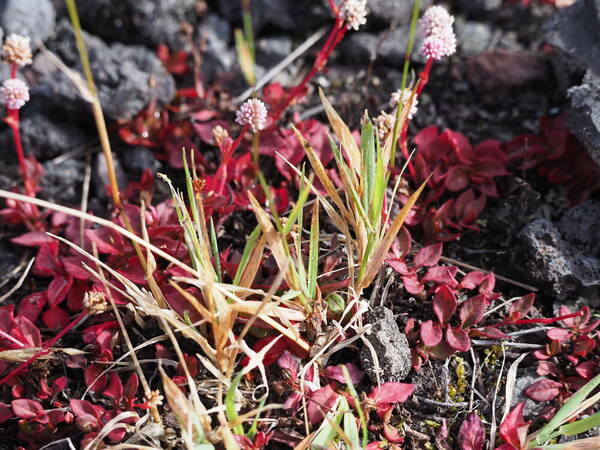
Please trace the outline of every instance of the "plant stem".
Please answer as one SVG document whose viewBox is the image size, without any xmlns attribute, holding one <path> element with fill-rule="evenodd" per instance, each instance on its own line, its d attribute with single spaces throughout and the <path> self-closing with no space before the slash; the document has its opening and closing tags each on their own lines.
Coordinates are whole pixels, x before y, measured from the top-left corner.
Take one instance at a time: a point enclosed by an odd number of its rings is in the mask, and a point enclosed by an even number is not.
<svg viewBox="0 0 600 450">
<path fill-rule="evenodd" d="M 22 363 L 0 380 L 0 387 L 6 383 L 21 372 L 41 356 L 48 353 L 50 347 L 53 345 L 78 324 L 87 316 L 87 312 L 82 312 L 69 324 L 64 328 L 54 337 L 43 344 L 41 350 L 37 352 L 31 357 Z"/>
<path fill-rule="evenodd" d="M 347 29 L 344 25 L 344 21 L 337 17 L 334 26 L 330 32 L 326 41 L 316 58 L 314 63 L 309 73 L 303 78 L 301 82 L 292 89 L 285 100 L 275 109 L 271 115 L 271 125 L 274 125 L 289 106 L 302 92 L 306 86 L 315 75 L 319 71 L 325 66 L 330 56 L 333 51 L 341 41 L 345 34 Z"/>
<path fill-rule="evenodd" d="M 9 117 L 9 125 L 12 131 L 19 165 L 24 185 L 26 195 L 33 197 L 35 196 L 35 191 L 29 176 L 29 172 L 27 168 L 27 163 L 25 157 L 20 134 L 20 118 L 18 109 L 7 109 Z"/>
<path fill-rule="evenodd" d="M 410 64 L 410 60 L 413 48 L 416 32 L 416 26 L 420 9 L 420 0 L 415 0 L 412 13 L 409 35 L 405 52 L 405 56 L 402 76 L 400 88 L 400 92 L 402 93 L 406 87 L 406 86 Z M 395 162 L 397 142 L 400 129 L 400 116 L 402 108 L 401 108 L 400 101 L 397 107 L 392 138 L 392 147 L 390 157 L 391 159 L 389 164 L 393 166 Z"/>
</svg>

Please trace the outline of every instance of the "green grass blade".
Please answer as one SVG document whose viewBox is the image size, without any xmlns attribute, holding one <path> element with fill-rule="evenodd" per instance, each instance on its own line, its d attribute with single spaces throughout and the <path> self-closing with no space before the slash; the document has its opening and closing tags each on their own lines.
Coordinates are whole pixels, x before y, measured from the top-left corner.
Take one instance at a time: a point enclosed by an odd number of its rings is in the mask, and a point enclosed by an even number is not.
<svg viewBox="0 0 600 450">
<path fill-rule="evenodd" d="M 342 368 L 342 372 L 352 399 L 353 398 L 361 424 L 362 438 L 362 446 L 357 444 L 357 448 L 366 448 L 368 439 L 368 434 L 367 423 L 363 408 L 362 408 L 359 397 L 352 382 L 350 375 L 346 366 L 344 365 Z M 347 429 L 344 427 L 345 431 Z"/>
<path fill-rule="evenodd" d="M 595 427 L 600 425 L 600 412 L 593 415 L 575 422 L 566 424 L 561 426 L 558 430 L 559 435 L 571 436 L 583 433 Z"/>
<path fill-rule="evenodd" d="M 243 372 L 239 372 L 233 380 L 232 379 L 231 385 L 226 394 L 224 402 L 226 415 L 229 422 L 236 421 L 239 417 L 235 407 L 235 396 L 237 388 L 242 378 Z M 233 432 L 236 434 L 241 436 L 244 435 L 244 430 L 242 425 L 243 424 L 239 423 L 233 426 Z"/>
<path fill-rule="evenodd" d="M 309 248 L 308 275 L 308 295 L 310 299 L 315 299 L 316 295 L 317 278 L 318 270 L 319 244 L 319 203 L 316 199 L 312 212 Z"/>
<path fill-rule="evenodd" d="M 555 433 L 552 432 L 561 426 L 586 398 L 600 383 L 600 374 L 596 376 L 574 394 L 567 401 L 554 416 L 551 421 L 542 428 L 535 440 L 535 443 L 542 444 L 550 440 Z"/>
<path fill-rule="evenodd" d="M 386 187 L 386 180 L 385 169 L 387 166 L 383 160 L 383 152 L 378 139 L 376 139 L 377 158 L 375 170 L 372 200 L 370 204 L 370 219 L 374 229 L 378 232 L 380 228 Z"/>
<path fill-rule="evenodd" d="M 376 165 L 376 155 L 373 125 L 369 119 L 363 126 L 361 132 L 361 144 L 363 155 L 363 184 L 364 188 L 363 197 L 363 205 L 365 210 L 369 210 L 372 199 L 373 189 L 374 189 Z"/>
<path fill-rule="evenodd" d="M 233 283 L 235 286 L 239 285 L 241 278 L 248 263 L 250 257 L 256 246 L 261 233 L 261 229 L 260 225 L 257 225 L 250 235 L 246 244 L 244 248 L 243 253 L 234 278 Z"/>
<path fill-rule="evenodd" d="M 304 168 L 303 166 L 302 175 L 300 179 L 301 186 L 299 195 L 295 205 L 288 216 L 286 224 L 283 226 L 282 235 L 287 236 L 296 222 L 298 216 L 301 212 L 307 200 L 309 194 L 312 188 L 312 183 L 308 182 L 304 182 L 305 178 L 304 173 Z"/>
<path fill-rule="evenodd" d="M 211 245 L 214 261 L 214 265 L 216 269 L 217 281 L 222 282 L 223 278 L 222 277 L 222 270 L 220 261 L 218 245 L 216 233 L 212 216 L 210 219 L 210 235 Z"/>
</svg>

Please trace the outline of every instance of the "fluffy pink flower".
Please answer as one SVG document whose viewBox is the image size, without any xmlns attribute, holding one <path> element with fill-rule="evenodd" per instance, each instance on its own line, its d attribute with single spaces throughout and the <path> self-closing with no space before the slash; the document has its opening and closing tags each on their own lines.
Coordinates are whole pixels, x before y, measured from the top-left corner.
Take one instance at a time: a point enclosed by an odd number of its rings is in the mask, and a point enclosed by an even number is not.
<svg viewBox="0 0 600 450">
<path fill-rule="evenodd" d="M 350 29 L 358 30 L 360 26 L 366 23 L 367 10 L 366 5 L 368 0 L 348 0 L 341 6 L 341 17 L 345 20 L 347 28 Z"/>
<path fill-rule="evenodd" d="M 265 128 L 267 117 L 267 109 L 264 103 L 257 99 L 249 99 L 242 105 L 236 113 L 236 122 L 241 125 L 249 125 L 254 133 Z"/>
<path fill-rule="evenodd" d="M 428 58 L 437 59 L 453 54 L 456 50 L 456 38 L 453 29 L 454 18 L 442 6 L 432 6 L 426 11 L 421 20 L 421 28 L 425 38 L 420 51 Z"/>
<path fill-rule="evenodd" d="M 19 109 L 30 99 L 28 85 L 20 79 L 9 79 L 4 81 L 0 90 L 0 102 L 4 103 L 8 109 Z"/>
<path fill-rule="evenodd" d="M 22 67 L 32 63 L 32 53 L 30 45 L 30 38 L 25 36 L 18 35 L 13 33 L 6 38 L 3 46 L 2 47 L 2 58 L 9 63 L 13 63 Z"/>
</svg>

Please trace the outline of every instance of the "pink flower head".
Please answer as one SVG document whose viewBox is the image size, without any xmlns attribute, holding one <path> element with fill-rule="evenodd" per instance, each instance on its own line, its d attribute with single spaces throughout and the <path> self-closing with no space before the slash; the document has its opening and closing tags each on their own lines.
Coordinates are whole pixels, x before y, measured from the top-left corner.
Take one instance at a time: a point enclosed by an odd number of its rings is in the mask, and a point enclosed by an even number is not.
<svg viewBox="0 0 600 450">
<path fill-rule="evenodd" d="M 4 81 L 0 90 L 0 102 L 4 103 L 8 109 L 19 109 L 30 99 L 28 85 L 20 79 L 9 79 Z"/>
<path fill-rule="evenodd" d="M 366 5 L 368 0 L 346 0 L 346 2 L 342 5 L 341 10 L 341 17 L 345 20 L 347 28 L 350 29 L 358 30 L 360 26 L 366 23 L 367 10 Z"/>
<path fill-rule="evenodd" d="M 236 122 L 241 125 L 249 125 L 254 133 L 265 128 L 267 117 L 267 109 L 264 103 L 257 99 L 249 99 L 242 105 L 236 113 Z"/>
<path fill-rule="evenodd" d="M 453 29 L 454 18 L 442 6 L 432 6 L 426 11 L 421 20 L 421 28 L 425 38 L 421 50 L 422 54 L 429 58 L 438 60 L 446 56 L 453 54 L 456 50 L 456 38 Z"/>
<path fill-rule="evenodd" d="M 19 35 L 12 33 L 6 38 L 3 46 L 2 47 L 2 56 L 8 63 L 15 64 L 22 67 L 32 63 L 32 54 L 29 37 Z"/>
</svg>

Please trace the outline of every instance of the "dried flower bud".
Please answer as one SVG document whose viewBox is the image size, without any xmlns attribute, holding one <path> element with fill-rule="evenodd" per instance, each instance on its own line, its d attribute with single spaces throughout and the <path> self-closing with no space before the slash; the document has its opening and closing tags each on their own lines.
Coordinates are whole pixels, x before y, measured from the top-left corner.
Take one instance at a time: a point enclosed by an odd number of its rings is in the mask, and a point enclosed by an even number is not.
<svg viewBox="0 0 600 450">
<path fill-rule="evenodd" d="M 267 119 L 267 109 L 264 103 L 257 99 L 249 99 L 242 105 L 236 113 L 236 122 L 241 125 L 249 125 L 254 133 L 265 128 Z"/>
<path fill-rule="evenodd" d="M 389 114 L 384 111 L 382 111 L 379 116 L 375 118 L 375 122 L 377 126 L 379 141 L 382 143 L 384 143 L 388 135 L 393 132 L 393 128 L 395 123 L 395 117 L 393 114 Z"/>
<path fill-rule="evenodd" d="M 426 11 L 421 20 L 420 25 L 425 38 L 420 52 L 428 58 L 439 60 L 443 57 L 453 54 L 456 50 L 456 38 L 453 29 L 454 18 L 442 6 L 432 6 Z"/>
<path fill-rule="evenodd" d="M 153 390 L 145 395 L 145 397 L 147 401 L 148 406 L 153 407 L 155 407 L 154 408 L 163 404 L 164 396 L 160 394 L 161 393 L 157 390 Z"/>
<path fill-rule="evenodd" d="M 410 89 L 405 88 L 403 91 L 399 90 L 391 94 L 391 98 L 389 103 L 392 108 L 396 108 L 400 103 L 400 107 L 404 107 L 408 103 L 411 98 L 412 92 Z M 408 113 L 408 119 L 412 119 L 419 109 L 417 108 L 418 102 L 417 95 L 413 96 L 413 100 Z"/>
<path fill-rule="evenodd" d="M 28 37 L 18 35 L 13 33 L 6 38 L 2 49 L 2 57 L 6 62 L 17 65 L 22 67 L 32 63 L 32 53 L 30 45 L 30 38 Z"/>
<path fill-rule="evenodd" d="M 366 6 L 367 4 L 367 0 L 347 0 L 342 6 L 340 12 L 341 16 L 344 20 L 348 29 L 358 30 L 360 26 L 366 23 L 367 10 Z"/>
<path fill-rule="evenodd" d="M 28 85 L 20 79 L 9 79 L 4 81 L 0 90 L 0 102 L 4 103 L 8 109 L 20 109 L 30 99 Z"/>
<path fill-rule="evenodd" d="M 108 303 L 104 292 L 96 291 L 87 291 L 84 296 L 83 301 L 83 307 L 87 313 L 87 314 L 92 315 L 100 314 L 106 311 L 108 307 Z"/>
<path fill-rule="evenodd" d="M 221 146 L 225 139 L 230 138 L 229 133 L 226 129 L 219 125 L 216 125 L 212 130 L 213 139 L 217 146 Z"/>
</svg>

